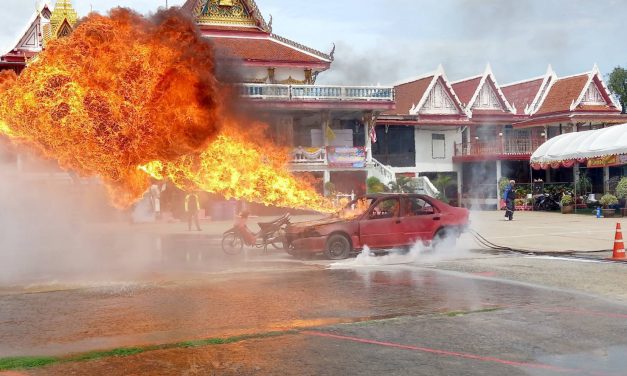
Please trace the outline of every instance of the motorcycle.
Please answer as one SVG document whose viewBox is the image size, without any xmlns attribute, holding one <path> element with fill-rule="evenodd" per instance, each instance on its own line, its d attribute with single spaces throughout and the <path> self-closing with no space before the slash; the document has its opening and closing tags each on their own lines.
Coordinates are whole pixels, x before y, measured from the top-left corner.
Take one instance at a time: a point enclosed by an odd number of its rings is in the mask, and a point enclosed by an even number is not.
<svg viewBox="0 0 627 376">
<path fill-rule="evenodd" d="M 560 210 L 559 198 L 557 198 L 553 195 L 544 193 L 534 196 L 534 204 L 533 209 L 536 211 L 551 211 Z"/>
<path fill-rule="evenodd" d="M 240 253 L 244 245 L 253 246 L 257 248 L 263 248 L 266 254 L 268 246 L 272 245 L 275 249 L 279 249 L 283 247 L 285 236 L 285 229 L 290 222 L 290 214 L 288 213 L 270 222 L 257 222 L 260 230 L 251 237 L 250 234 L 243 234 L 241 229 L 236 226 L 232 227 L 223 233 L 222 244 L 222 248 L 224 252 L 231 255 L 235 255 Z"/>
</svg>

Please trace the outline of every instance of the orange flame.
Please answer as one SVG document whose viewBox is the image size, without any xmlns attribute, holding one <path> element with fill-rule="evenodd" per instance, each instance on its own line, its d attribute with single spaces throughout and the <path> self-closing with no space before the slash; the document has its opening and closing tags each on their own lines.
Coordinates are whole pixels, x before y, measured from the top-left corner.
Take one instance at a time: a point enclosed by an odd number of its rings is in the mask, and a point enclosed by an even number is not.
<svg viewBox="0 0 627 376">
<path fill-rule="evenodd" d="M 169 178 L 182 189 L 198 189 L 256 202 L 298 208 L 327 210 L 328 204 L 310 187 L 291 176 L 285 168 L 285 153 L 268 153 L 237 127 L 221 102 L 228 94 L 228 89 L 219 84 L 214 74 L 213 54 L 210 45 L 198 34 L 194 24 L 174 11 L 164 12 L 149 20 L 125 9 L 114 9 L 107 17 L 93 13 L 83 20 L 71 36 L 51 42 L 19 77 L 3 72 L 0 77 L 0 132 L 17 143 L 31 147 L 46 157 L 57 160 L 62 168 L 75 171 L 82 176 L 100 176 L 107 187 L 113 202 L 120 207 L 128 206 L 142 196 L 149 184 L 149 175 Z"/>
</svg>

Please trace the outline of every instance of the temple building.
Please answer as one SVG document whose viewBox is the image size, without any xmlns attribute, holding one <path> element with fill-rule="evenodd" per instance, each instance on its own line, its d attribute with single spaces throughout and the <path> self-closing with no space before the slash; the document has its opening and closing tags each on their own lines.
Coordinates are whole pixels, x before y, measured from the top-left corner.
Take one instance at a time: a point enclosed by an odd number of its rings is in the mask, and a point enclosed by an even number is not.
<svg viewBox="0 0 627 376">
<path fill-rule="evenodd" d="M 0 70 L 10 69 L 20 73 L 26 66 L 29 60 L 36 56 L 44 47 L 46 42 L 69 35 L 74 28 L 78 20 L 78 16 L 72 5 L 70 0 L 58 0 L 53 9 L 48 3 L 44 2 L 37 10 L 27 24 L 25 31 L 19 35 L 19 39 L 11 50 L 0 56 Z"/>
<path fill-rule="evenodd" d="M 372 157 L 370 131 L 379 113 L 394 109 L 394 93 L 392 87 L 361 87 L 316 85 L 318 75 L 331 68 L 334 58 L 334 46 L 327 54 L 272 33 L 272 17 L 267 23 L 253 0 L 188 0 L 180 9 L 195 20 L 204 36 L 211 42 L 220 58 L 235 59 L 240 67 L 241 95 L 246 105 L 256 109 L 255 114 L 271 126 L 275 143 L 293 147 L 291 168 L 295 173 L 306 172 L 316 177 L 319 182 L 319 189 L 333 190 L 347 194 L 366 193 L 365 181 L 370 174 L 391 182 L 395 175 L 381 176 L 387 173 Z"/>
<path fill-rule="evenodd" d="M 547 183 L 571 183 L 584 167 L 578 165 L 567 168 L 542 169 L 529 164 L 531 154 L 546 140 L 559 134 L 600 128 L 627 122 L 627 116 L 621 114 L 621 108 L 609 91 L 596 64 L 591 71 L 559 78 L 550 66 L 544 75 L 513 83 L 499 85 L 489 64 L 482 74 L 449 82 L 441 66 L 433 73 L 395 85 L 397 107 L 378 116 L 377 123 L 378 145 L 373 146 L 374 157 L 382 162 L 395 174 L 424 175 L 432 179 L 439 174 L 449 176 L 457 182 L 457 191 L 450 189 L 446 192 L 448 199 L 466 207 L 496 208 L 501 193 L 498 188 L 498 181 L 503 177 L 512 178 L 523 184 L 528 184 L 538 178 Z M 608 180 L 625 174 L 624 167 L 605 166 L 604 168 L 588 168 L 586 172 L 593 182 L 593 191 L 600 193 L 608 191 Z"/>
<path fill-rule="evenodd" d="M 180 9 L 197 24 L 201 33 L 212 44 L 219 59 L 233 62 L 235 80 L 244 106 L 253 110 L 256 118 L 269 124 L 273 142 L 292 148 L 290 168 L 293 172 L 313 175 L 320 191 L 333 191 L 347 195 L 365 193 L 367 177 L 376 177 L 386 185 L 402 175 L 416 178 L 420 192 L 436 195 L 439 191 L 431 182 L 435 180 L 457 182 L 439 193 L 455 204 L 471 207 L 494 208 L 500 197 L 498 182 L 501 177 L 512 178 L 523 184 L 540 178 L 547 182 L 571 182 L 580 172 L 580 165 L 545 170 L 529 164 L 530 156 L 544 141 L 559 134 L 599 128 L 627 122 L 627 118 L 609 91 L 598 68 L 576 75 L 559 77 L 549 65 L 546 74 L 501 86 L 489 65 L 480 74 L 455 81 L 449 80 L 442 65 L 429 73 L 388 86 L 348 86 L 315 84 L 319 75 L 332 68 L 335 49 L 330 43 L 328 52 L 319 51 L 273 33 L 271 16 L 267 22 L 254 0 L 187 0 Z M 54 7 L 44 4 L 37 10 L 12 49 L 0 57 L 0 68 L 21 72 L 49 40 L 69 35 L 78 21 L 70 0 L 58 0 Z M 607 183 L 612 177 L 625 174 L 624 167 L 605 166 L 586 170 L 593 181 L 595 192 L 607 191 Z M 23 168 L 24 162 L 18 157 L 18 170 Z"/>
</svg>

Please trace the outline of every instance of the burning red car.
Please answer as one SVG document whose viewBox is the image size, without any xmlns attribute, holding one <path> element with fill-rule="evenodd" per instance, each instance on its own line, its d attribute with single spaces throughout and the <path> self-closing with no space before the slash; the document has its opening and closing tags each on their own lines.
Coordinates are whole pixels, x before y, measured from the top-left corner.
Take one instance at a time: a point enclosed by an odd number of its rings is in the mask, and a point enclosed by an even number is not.
<svg viewBox="0 0 627 376">
<path fill-rule="evenodd" d="M 469 213 L 468 209 L 452 207 L 443 202 L 428 196 L 416 194 L 375 194 L 360 197 L 350 203 L 336 215 L 320 220 L 290 224 L 286 230 L 285 248 L 288 253 L 294 255 L 324 253 L 329 259 L 342 259 L 366 246 L 375 249 L 385 249 L 410 246 L 420 240 L 426 243 L 437 243 L 451 236 L 457 237 L 469 224 Z"/>
</svg>

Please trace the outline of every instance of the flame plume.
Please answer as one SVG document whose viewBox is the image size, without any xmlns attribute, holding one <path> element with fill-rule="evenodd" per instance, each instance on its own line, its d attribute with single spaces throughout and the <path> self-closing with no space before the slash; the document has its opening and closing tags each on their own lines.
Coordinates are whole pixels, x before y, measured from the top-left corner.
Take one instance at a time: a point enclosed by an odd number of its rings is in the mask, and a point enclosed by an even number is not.
<svg viewBox="0 0 627 376">
<path fill-rule="evenodd" d="M 45 157 L 56 160 L 63 169 L 75 171 L 82 176 L 100 176 L 108 189 L 113 203 L 119 207 L 126 207 L 141 197 L 148 187 L 150 176 L 167 177 L 182 189 L 198 189 L 256 202 L 298 208 L 325 210 L 329 205 L 310 187 L 291 176 L 285 168 L 284 153 L 265 153 L 270 149 L 250 140 L 250 136 L 230 120 L 228 127 L 224 128 L 225 119 L 233 119 L 222 104 L 229 90 L 220 85 L 214 74 L 213 52 L 210 46 L 198 33 L 194 24 L 173 10 L 163 12 L 149 20 L 125 9 L 113 9 L 108 16 L 92 14 L 85 18 L 70 36 L 51 42 L 19 77 L 7 72 L 0 73 L 0 135 L 5 135 L 15 142 L 32 148 Z"/>
</svg>

